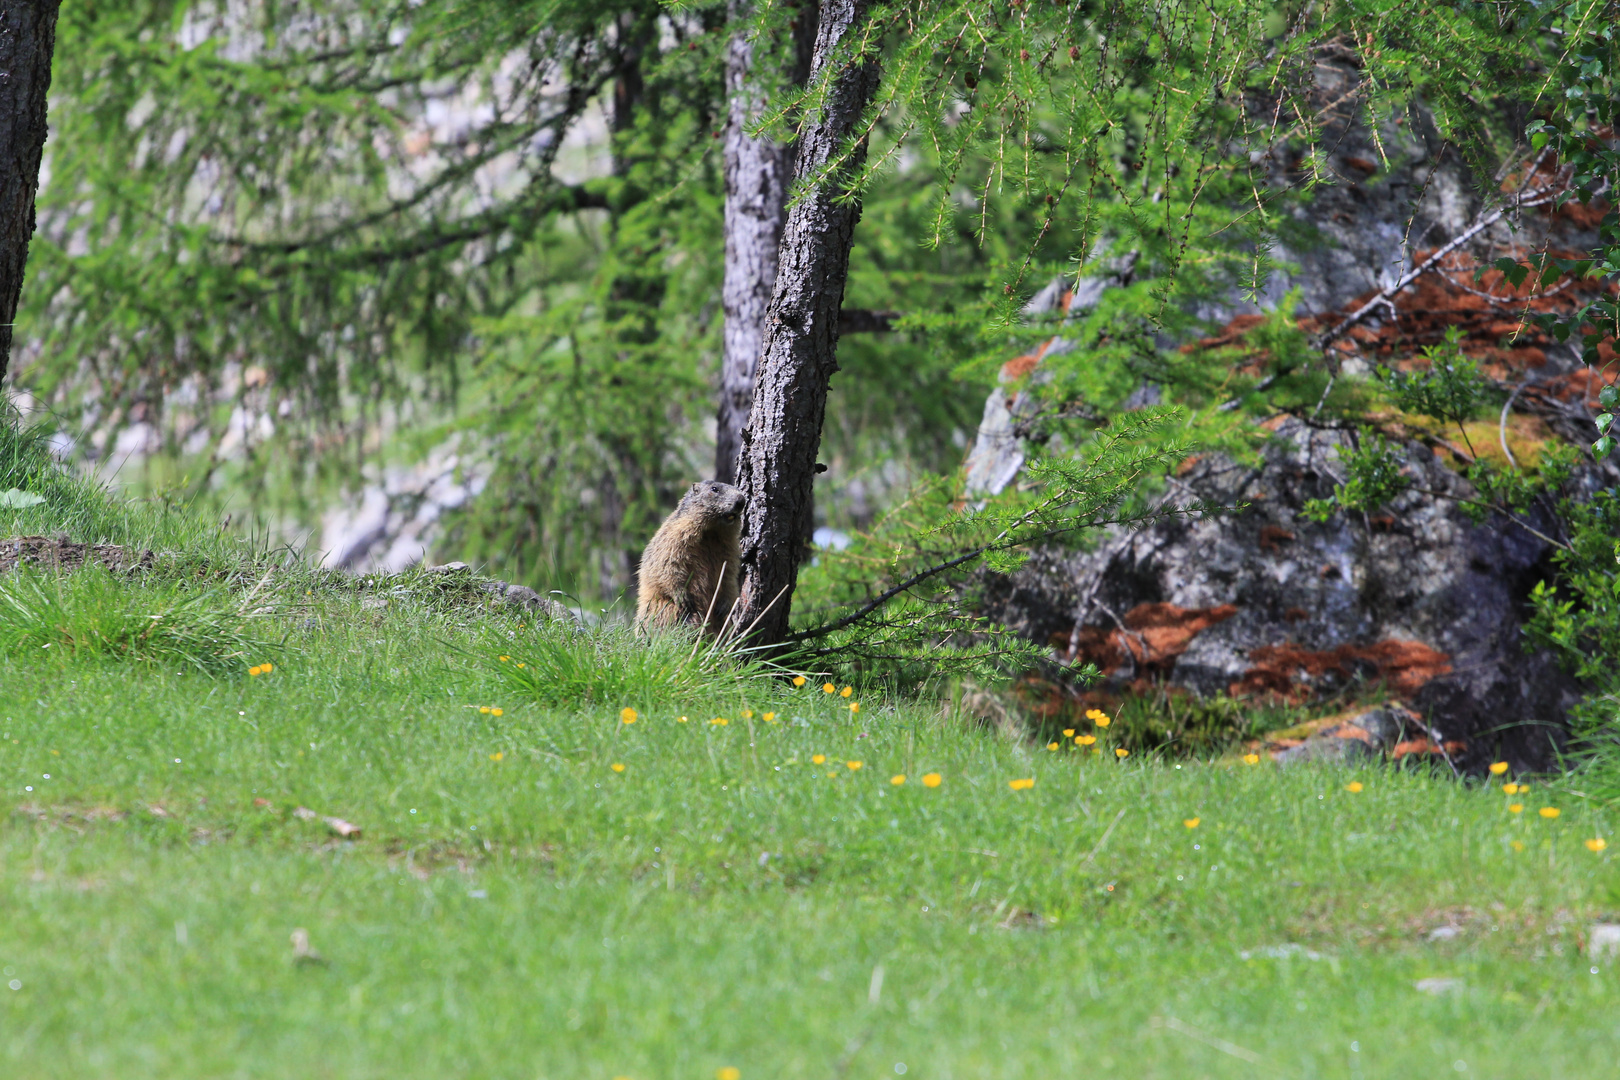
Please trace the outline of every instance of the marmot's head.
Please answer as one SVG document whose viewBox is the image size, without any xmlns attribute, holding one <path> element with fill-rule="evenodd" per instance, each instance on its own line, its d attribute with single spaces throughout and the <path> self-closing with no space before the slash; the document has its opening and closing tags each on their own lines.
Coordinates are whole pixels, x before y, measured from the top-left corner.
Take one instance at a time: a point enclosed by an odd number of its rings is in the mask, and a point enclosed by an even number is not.
<svg viewBox="0 0 1620 1080">
<path fill-rule="evenodd" d="M 736 525 L 746 502 L 743 492 L 737 487 L 715 481 L 705 481 L 694 484 L 679 504 L 677 513 L 683 516 L 692 516 L 702 519 L 706 525 Z"/>
</svg>

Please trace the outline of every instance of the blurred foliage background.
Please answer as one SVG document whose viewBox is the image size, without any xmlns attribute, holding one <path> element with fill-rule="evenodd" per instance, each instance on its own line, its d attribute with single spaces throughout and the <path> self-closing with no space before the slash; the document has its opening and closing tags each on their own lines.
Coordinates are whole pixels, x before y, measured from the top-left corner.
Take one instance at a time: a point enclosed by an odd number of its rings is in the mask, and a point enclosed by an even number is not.
<svg viewBox="0 0 1620 1080">
<path fill-rule="evenodd" d="M 466 495 L 433 510 L 420 555 L 475 562 L 508 579 L 609 602 L 631 587 L 638 552 L 686 483 L 710 474 L 719 355 L 725 45 L 736 31 L 781 40 L 795 5 L 553 0 L 84 0 L 61 13 L 40 213 L 13 368 L 25 411 L 58 430 L 58 445 L 150 497 L 211 507 L 241 527 L 318 550 L 387 470 L 435 455 Z M 1175 346 L 1233 313 L 1208 299 L 1241 291 L 1263 305 L 1279 242 L 1300 242 L 1297 209 L 1323 181 L 1320 125 L 1309 111 L 1315 57 L 1352 52 L 1367 87 L 1355 107 L 1377 124 L 1415 109 L 1484 176 L 1523 154 L 1526 106 L 1547 87 L 1563 30 L 1601 19 L 1604 3 L 1389 6 L 1372 1 L 1190 4 L 1012 2 L 1005 5 L 904 3 L 873 8 L 885 66 L 845 306 L 900 313 L 897 331 L 844 338 L 825 431 L 819 521 L 846 533 L 868 528 L 905 493 L 958 471 L 1000 365 L 1054 332 L 1019 317 L 1022 303 L 1051 280 L 1132 259 L 1132 279 L 1065 331 L 1077 347 L 1045 364 L 1052 399 L 1086 404 L 1071 449 L 1147 379 L 1185 413 L 1161 438 L 1242 449 L 1253 428 L 1219 403 L 1248 382 Z M 1310 367 L 1285 305 L 1259 347 Z M 785 135 L 808 92 L 773 86 L 772 130 Z M 1302 402 L 1321 394 L 1321 371 L 1266 383 Z M 1304 164 L 1280 176 L 1266 154 L 1292 139 Z"/>
</svg>

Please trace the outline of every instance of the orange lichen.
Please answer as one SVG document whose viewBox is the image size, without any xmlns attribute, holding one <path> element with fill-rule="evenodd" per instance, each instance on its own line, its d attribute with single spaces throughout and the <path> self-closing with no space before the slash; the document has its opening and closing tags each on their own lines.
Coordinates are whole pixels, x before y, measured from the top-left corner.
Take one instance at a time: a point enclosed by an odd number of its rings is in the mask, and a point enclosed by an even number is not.
<svg viewBox="0 0 1620 1080">
<path fill-rule="evenodd" d="M 1419 642 L 1390 639 L 1367 645 L 1342 645 L 1330 650 L 1315 651 L 1290 643 L 1253 648 L 1249 655 L 1252 667 L 1228 687 L 1232 697 L 1268 696 L 1296 704 L 1310 697 L 1323 678 L 1347 679 L 1359 671 L 1384 682 L 1399 694 L 1411 694 L 1435 677 L 1452 672 L 1451 657 Z"/>
</svg>

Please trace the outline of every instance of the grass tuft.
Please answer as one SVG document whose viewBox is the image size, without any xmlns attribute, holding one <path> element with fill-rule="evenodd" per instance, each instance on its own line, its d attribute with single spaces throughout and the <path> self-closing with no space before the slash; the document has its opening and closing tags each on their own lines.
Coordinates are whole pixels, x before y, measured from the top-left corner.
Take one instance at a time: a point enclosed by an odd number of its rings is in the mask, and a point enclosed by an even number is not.
<svg viewBox="0 0 1620 1080">
<path fill-rule="evenodd" d="M 533 636 L 513 643 L 510 652 L 494 658 L 501 677 L 511 690 L 541 705 L 556 707 L 634 704 L 642 708 L 716 701 L 740 701 L 771 693 L 770 683 L 777 672 L 768 665 L 750 660 L 746 653 L 733 647 L 714 646 L 690 633 L 673 630 L 641 638 L 629 627 L 609 623 L 584 630 L 560 622 L 540 623 Z"/>
<path fill-rule="evenodd" d="M 0 577 L 0 653 L 22 657 L 51 651 L 53 656 L 144 663 L 216 674 L 241 666 L 245 658 L 262 656 L 273 646 L 251 630 L 249 618 L 234 606 L 225 589 L 187 590 L 175 585 L 138 586 L 100 567 L 90 566 L 71 573 L 44 572 L 22 567 Z"/>
</svg>

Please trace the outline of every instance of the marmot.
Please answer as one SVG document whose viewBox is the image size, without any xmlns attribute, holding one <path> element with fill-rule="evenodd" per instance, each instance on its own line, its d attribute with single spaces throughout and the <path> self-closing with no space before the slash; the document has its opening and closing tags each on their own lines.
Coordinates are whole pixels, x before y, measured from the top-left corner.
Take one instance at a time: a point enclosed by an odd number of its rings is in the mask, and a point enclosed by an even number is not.
<svg viewBox="0 0 1620 1080">
<path fill-rule="evenodd" d="M 741 489 L 712 480 L 694 484 L 647 545 L 640 563 L 636 624 L 640 629 L 665 628 L 679 623 L 704 624 L 708 634 L 717 634 L 726 621 L 739 594 L 740 515 L 746 501 Z"/>
</svg>

